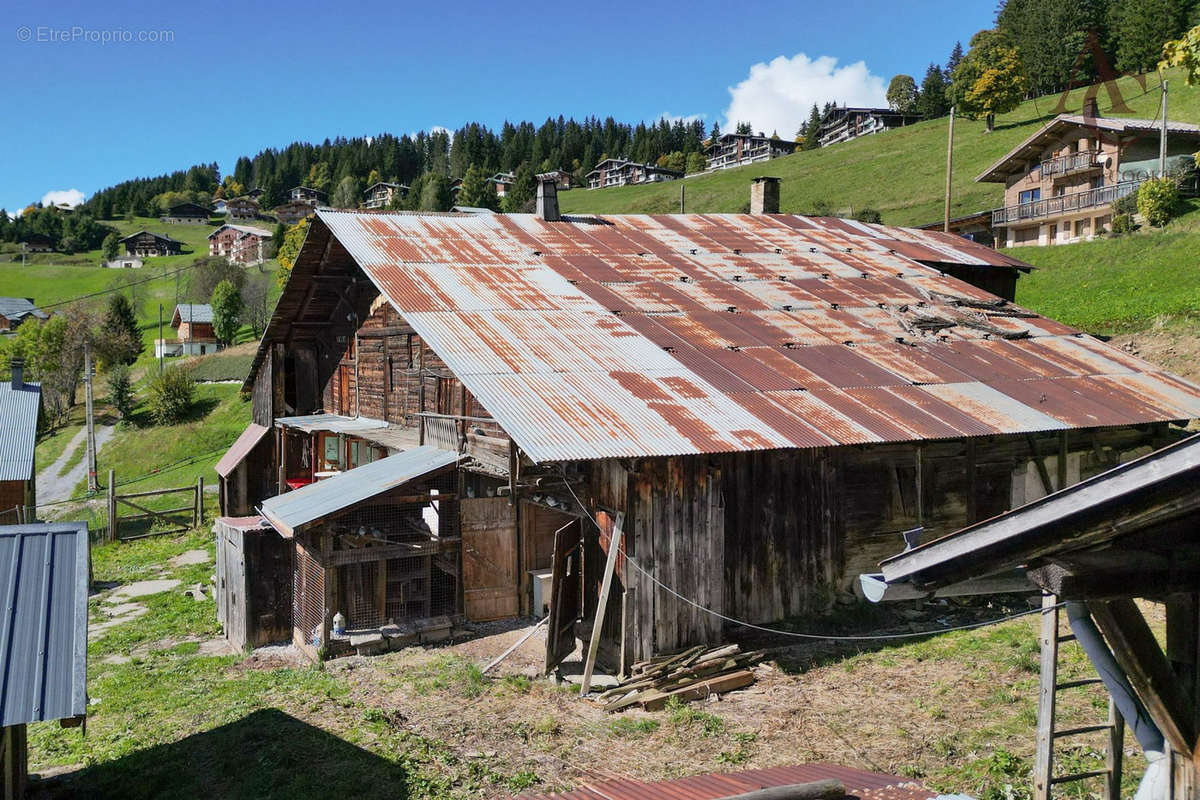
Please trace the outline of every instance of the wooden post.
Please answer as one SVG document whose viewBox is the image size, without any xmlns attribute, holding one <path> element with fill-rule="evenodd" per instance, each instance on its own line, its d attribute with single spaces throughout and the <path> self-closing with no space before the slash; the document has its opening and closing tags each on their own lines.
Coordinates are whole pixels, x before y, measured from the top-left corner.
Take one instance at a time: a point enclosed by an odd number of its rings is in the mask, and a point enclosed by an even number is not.
<svg viewBox="0 0 1200 800">
<path fill-rule="evenodd" d="M 202 476 L 197 478 L 196 492 L 196 497 L 193 527 L 198 527 L 203 524 L 204 514 L 204 480 Z"/>
<path fill-rule="evenodd" d="M 943 228 L 944 232 L 950 232 L 950 217 L 952 182 L 953 152 L 953 146 L 955 115 L 955 109 L 952 105 L 949 117 L 949 126 L 947 152 Z"/>
<path fill-rule="evenodd" d="M 1068 434 L 1066 430 L 1062 430 L 1059 435 L 1057 463 L 1057 481 L 1058 479 L 1057 491 L 1061 491 L 1066 488 L 1067 484 L 1068 476 L 1067 462 L 1068 458 Z"/>
<path fill-rule="evenodd" d="M 1123 718 L 1110 697 L 1109 702 L 1109 722 L 1110 726 L 1108 747 L 1106 753 L 1106 768 L 1108 772 L 1105 784 L 1105 800 L 1121 800 L 1121 783 L 1123 764 L 1123 751 L 1125 726 Z"/>
<path fill-rule="evenodd" d="M 118 522 L 115 490 L 116 492 L 115 473 L 114 469 L 109 469 L 108 474 L 107 499 L 108 523 L 107 539 L 109 542 L 118 540 Z"/>
<path fill-rule="evenodd" d="M 1055 713 L 1057 672 L 1059 615 L 1056 595 L 1043 593 L 1039 642 L 1041 655 L 1035 761 L 1033 777 L 1034 800 L 1049 800 L 1051 795 L 1050 779 L 1053 773 L 1053 725 Z"/>
<path fill-rule="evenodd" d="M 591 636 L 582 678 L 580 694 L 585 697 L 590 690 L 591 680 L 596 658 L 618 553 L 621 549 L 623 537 L 622 529 L 624 513 L 618 512 L 610 540 L 606 563 Z"/>
</svg>

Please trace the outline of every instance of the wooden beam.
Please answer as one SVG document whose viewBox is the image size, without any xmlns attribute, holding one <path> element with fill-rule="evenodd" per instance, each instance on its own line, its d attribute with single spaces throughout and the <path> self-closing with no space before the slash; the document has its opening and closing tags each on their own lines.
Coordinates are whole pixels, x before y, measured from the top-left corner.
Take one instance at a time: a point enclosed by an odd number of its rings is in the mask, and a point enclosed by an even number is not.
<svg viewBox="0 0 1200 800">
<path fill-rule="evenodd" d="M 624 512 L 618 512 L 610 540 L 601 588 L 583 673 L 580 692 L 581 696 L 586 696 L 590 690 L 591 680 L 596 659 L 618 554 L 621 550 L 623 539 L 622 527 L 624 518 Z"/>
<path fill-rule="evenodd" d="M 1169 558 L 1161 554 L 1132 552 L 1124 549 L 1114 549 L 1051 558 L 1047 564 L 1028 571 L 1029 579 L 1045 590 L 1073 600 L 1094 600 L 1127 597 L 1160 597 L 1170 594 L 1189 591 L 1200 584 L 1200 559 L 1183 557 Z"/>
<path fill-rule="evenodd" d="M 1194 751 L 1195 737 L 1192 705 L 1143 616 L 1133 601 L 1127 598 L 1101 601 L 1088 601 L 1087 606 L 1113 652 L 1114 656 L 1155 723 L 1174 750 L 1191 758 Z"/>
<path fill-rule="evenodd" d="M 1047 468 L 1041 455 L 1036 436 L 1032 434 L 1027 434 L 1026 437 L 1032 456 L 1032 460 L 1036 467 L 1041 481 L 1046 494 L 1051 494 L 1055 491 Z"/>
<path fill-rule="evenodd" d="M 1039 639 L 1040 649 L 1040 682 L 1038 704 L 1035 761 L 1033 776 L 1033 800 L 1049 800 L 1051 796 L 1051 778 L 1053 774 L 1053 755 L 1054 721 L 1056 710 L 1056 698 L 1059 616 L 1056 595 L 1044 594 L 1042 600 L 1041 622 Z"/>
</svg>

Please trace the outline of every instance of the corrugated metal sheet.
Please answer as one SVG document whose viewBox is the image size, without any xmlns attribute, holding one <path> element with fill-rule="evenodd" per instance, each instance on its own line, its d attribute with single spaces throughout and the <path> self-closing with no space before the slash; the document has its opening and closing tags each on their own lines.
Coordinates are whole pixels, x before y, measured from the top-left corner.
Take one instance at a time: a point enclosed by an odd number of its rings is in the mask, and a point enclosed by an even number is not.
<svg viewBox="0 0 1200 800">
<path fill-rule="evenodd" d="M 40 386 L 35 383 L 25 383 L 21 389 L 15 390 L 8 381 L 0 385 L 0 481 L 19 481 L 30 480 L 33 476 L 38 417 L 41 399 Z"/>
<path fill-rule="evenodd" d="M 630 779 L 590 782 L 574 790 L 557 794 L 522 795 L 519 800 L 712 800 L 769 788 L 826 780 L 839 780 L 845 788 L 847 797 L 856 797 L 862 800 L 928 800 L 937 794 L 904 778 L 835 765 L 819 764 L 806 764 L 730 773 L 714 773 L 658 782 L 646 782 Z"/>
<path fill-rule="evenodd" d="M 456 464 L 460 458 L 457 453 L 426 446 L 420 446 L 370 463 L 340 474 L 264 501 L 261 508 L 263 515 L 281 535 L 290 536 L 305 525 L 437 471 Z"/>
<path fill-rule="evenodd" d="M 268 432 L 270 428 L 251 422 L 229 449 L 215 465 L 215 471 L 222 477 L 227 477 L 247 456 Z"/>
<path fill-rule="evenodd" d="M 307 432 L 322 431 L 340 433 L 356 433 L 364 431 L 386 428 L 389 424 L 384 421 L 361 417 L 353 417 L 331 414 L 315 414 L 301 416 L 276 418 L 275 422 L 277 426 L 290 428 Z"/>
<path fill-rule="evenodd" d="M 0 626 L 0 727 L 83 716 L 87 709 L 86 672 L 88 578 L 88 531 L 86 522 L 62 522 L 0 527 L 0 590 L 4 611 Z"/>
<path fill-rule="evenodd" d="M 214 319 L 211 305 L 207 304 L 180 304 L 176 306 L 173 316 L 173 320 L 177 318 L 183 323 L 212 323 Z"/>
<path fill-rule="evenodd" d="M 1179 419 L 1200 414 L 1200 388 L 1164 375 L 1138 359 L 949 277 L 919 261 L 1022 268 L 1023 263 L 956 237 L 925 231 L 783 215 L 639 215 L 566 219 L 551 224 L 532 215 L 451 216 L 318 211 L 318 216 L 391 302 L 534 461 L 684 454 L 1010 433 Z"/>
</svg>

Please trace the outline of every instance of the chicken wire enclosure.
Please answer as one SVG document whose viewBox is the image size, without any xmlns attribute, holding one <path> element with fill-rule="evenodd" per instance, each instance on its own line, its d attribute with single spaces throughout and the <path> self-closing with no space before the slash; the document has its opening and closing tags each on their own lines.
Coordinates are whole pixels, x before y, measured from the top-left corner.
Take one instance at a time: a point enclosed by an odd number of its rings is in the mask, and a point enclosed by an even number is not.
<svg viewBox="0 0 1200 800">
<path fill-rule="evenodd" d="M 419 629 L 425 619 L 458 617 L 462 611 L 461 545 L 456 476 L 453 472 L 394 490 L 354 509 L 333 514 L 297 539 L 294 605 L 296 636 L 318 651 L 324 646 L 328 652 L 349 648 L 349 636 L 365 632 Z M 340 613 L 345 630 L 335 634 L 333 620 Z"/>
</svg>

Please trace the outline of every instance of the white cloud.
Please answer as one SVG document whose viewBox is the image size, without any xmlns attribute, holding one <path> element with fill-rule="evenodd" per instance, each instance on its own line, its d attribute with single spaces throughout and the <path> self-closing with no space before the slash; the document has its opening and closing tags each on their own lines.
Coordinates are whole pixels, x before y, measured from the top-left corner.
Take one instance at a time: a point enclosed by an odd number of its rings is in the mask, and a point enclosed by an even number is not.
<svg viewBox="0 0 1200 800">
<path fill-rule="evenodd" d="M 56 205 L 64 203 L 72 207 L 78 206 L 84 201 L 85 197 L 84 193 L 77 189 L 72 188 L 68 190 L 55 190 L 49 191 L 42 197 L 42 204 L 45 206 Z"/>
<path fill-rule="evenodd" d="M 807 118 L 814 103 L 821 107 L 827 102 L 863 106 L 881 106 L 886 104 L 886 88 L 882 77 L 871 74 L 865 62 L 861 61 L 838 67 L 836 58 L 826 55 L 811 60 L 804 52 L 789 58 L 780 55 L 768 63 L 757 63 L 751 66 L 749 76 L 736 86 L 730 88 L 731 102 L 725 113 L 724 130 L 732 130 L 739 121 L 750 121 L 755 131 L 778 132 L 781 137 L 790 138 Z"/>
<path fill-rule="evenodd" d="M 677 121 L 687 124 L 699 120 L 706 120 L 708 115 L 704 113 L 698 113 L 686 115 L 676 115 L 668 111 L 664 111 L 653 119 L 656 121 L 664 119 L 673 124 Z"/>
</svg>

